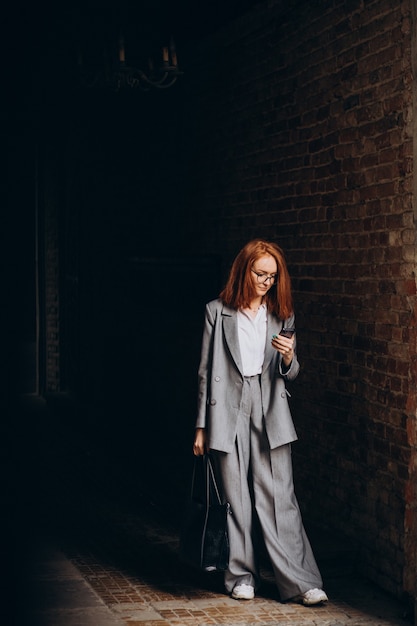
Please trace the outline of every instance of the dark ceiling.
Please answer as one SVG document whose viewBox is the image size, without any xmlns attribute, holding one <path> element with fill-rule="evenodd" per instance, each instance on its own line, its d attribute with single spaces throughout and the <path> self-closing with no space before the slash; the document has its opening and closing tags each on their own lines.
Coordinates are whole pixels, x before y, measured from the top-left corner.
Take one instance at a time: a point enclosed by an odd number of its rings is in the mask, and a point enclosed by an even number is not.
<svg viewBox="0 0 417 626">
<path fill-rule="evenodd" d="M 172 35 L 179 53 L 182 47 L 214 32 L 220 27 L 248 11 L 262 0 L 210 0 L 206 2 L 198 2 L 190 0 L 145 0 L 129 1 L 105 0 L 95 3 L 77 0 L 71 2 L 67 1 L 47 5 L 27 2 L 23 5 L 14 5 L 9 28 L 6 24 L 6 35 L 9 39 L 15 63 L 30 70 L 41 67 L 52 72 L 57 65 L 61 70 L 77 59 L 77 53 L 81 50 L 84 56 L 92 60 L 95 54 L 102 57 L 104 48 L 108 50 L 117 43 L 120 31 L 124 36 L 126 43 L 126 57 L 130 54 L 136 62 L 151 50 L 161 50 Z"/>
<path fill-rule="evenodd" d="M 136 2 L 112 2 L 108 0 L 94 5 L 88 2 L 57 2 L 53 5 L 43 8 L 34 3 L 23 12 L 29 36 L 36 48 L 55 47 L 62 52 L 64 47 L 78 40 L 93 40 L 120 30 L 130 31 L 139 38 L 162 38 L 172 34 L 179 42 L 192 41 L 204 36 L 247 11 L 261 0 L 210 0 L 206 2 L 197 2 L 189 0 L 140 0 Z"/>
<path fill-rule="evenodd" d="M 10 109 L 24 107 L 27 100 L 29 80 L 32 94 L 42 90 L 42 85 L 50 87 L 70 83 L 69 77 L 79 71 L 77 64 L 80 51 L 84 62 L 92 66 L 103 65 L 103 53 L 116 60 L 119 34 L 123 32 L 126 50 L 126 62 L 139 67 L 151 57 L 156 60 L 161 54 L 162 46 L 167 46 L 170 37 L 174 37 L 180 66 L 181 62 L 181 49 L 213 33 L 224 25 L 237 18 L 265 0 L 209 0 L 203 3 L 192 0 L 120 0 L 105 0 L 93 3 L 88 0 L 67 0 L 44 5 L 26 0 L 23 4 L 13 4 L 3 25 L 3 33 L 10 60 L 6 72 L 10 71 L 10 78 L 6 77 L 6 83 L 10 85 Z"/>
</svg>

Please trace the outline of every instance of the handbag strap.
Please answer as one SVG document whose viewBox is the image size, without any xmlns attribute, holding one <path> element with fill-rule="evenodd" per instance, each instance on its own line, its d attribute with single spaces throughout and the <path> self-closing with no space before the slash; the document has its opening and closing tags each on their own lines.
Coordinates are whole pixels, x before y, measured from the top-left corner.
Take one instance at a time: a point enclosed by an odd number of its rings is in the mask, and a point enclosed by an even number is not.
<svg viewBox="0 0 417 626">
<path fill-rule="evenodd" d="M 222 504 L 220 493 L 215 476 L 215 474 L 210 455 L 206 454 L 202 457 L 195 457 L 193 467 L 190 494 L 191 499 L 195 497 L 197 465 L 199 462 L 203 462 L 204 479 L 205 497 L 207 508 L 210 504 L 211 498 L 211 494 L 214 493 L 218 504 Z"/>
<path fill-rule="evenodd" d="M 210 457 L 206 454 L 206 460 L 207 466 L 206 470 L 207 490 L 207 502 L 209 505 L 210 499 L 211 489 L 211 485 L 213 485 L 216 496 L 218 504 L 221 504 L 221 499 L 220 494 L 215 477 L 214 471 Z"/>
</svg>

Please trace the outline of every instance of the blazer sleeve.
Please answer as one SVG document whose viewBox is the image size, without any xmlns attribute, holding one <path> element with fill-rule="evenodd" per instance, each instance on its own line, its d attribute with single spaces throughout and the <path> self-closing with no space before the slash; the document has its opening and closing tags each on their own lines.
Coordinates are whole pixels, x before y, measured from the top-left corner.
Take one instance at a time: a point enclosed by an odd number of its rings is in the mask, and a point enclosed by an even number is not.
<svg viewBox="0 0 417 626">
<path fill-rule="evenodd" d="M 285 366 L 285 365 L 282 359 L 282 355 L 280 355 L 279 362 L 279 372 L 282 377 L 287 380 L 290 381 L 294 380 L 297 376 L 300 369 L 300 365 L 297 356 L 296 334 L 295 336 L 294 345 L 294 355 L 289 367 Z M 286 320 L 283 326 L 291 328 L 294 327 L 295 329 L 295 316 L 293 315 Z"/>
<path fill-rule="evenodd" d="M 198 370 L 198 400 L 196 428 L 206 428 L 206 416 L 207 402 L 209 395 L 208 383 L 209 379 L 209 374 L 211 370 L 212 358 L 213 333 L 215 324 L 215 320 L 208 304 L 206 306 L 201 351 L 200 362 Z"/>
</svg>

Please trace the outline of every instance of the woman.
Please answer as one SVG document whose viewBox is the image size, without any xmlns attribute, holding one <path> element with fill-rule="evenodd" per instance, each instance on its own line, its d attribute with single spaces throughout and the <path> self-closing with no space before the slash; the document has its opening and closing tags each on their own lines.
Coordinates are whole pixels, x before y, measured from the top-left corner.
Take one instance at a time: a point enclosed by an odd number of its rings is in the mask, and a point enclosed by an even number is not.
<svg viewBox="0 0 417 626">
<path fill-rule="evenodd" d="M 320 574 L 304 529 L 293 486 L 291 443 L 297 439 L 289 408 L 285 381 L 295 379 L 299 370 L 294 335 L 287 337 L 280 334 L 283 328 L 295 328 L 290 279 L 282 250 L 276 244 L 261 240 L 255 240 L 248 243 L 238 254 L 232 266 L 227 282 L 218 299 L 207 304 L 199 370 L 199 400 L 193 453 L 198 456 L 210 451 L 222 482 L 225 500 L 231 504 L 232 514 L 228 519 L 230 550 L 229 567 L 225 574 L 225 588 L 235 599 L 252 599 L 260 583 L 255 545 L 254 517 L 257 517 L 282 601 L 292 599 L 309 606 L 327 601 Z"/>
</svg>

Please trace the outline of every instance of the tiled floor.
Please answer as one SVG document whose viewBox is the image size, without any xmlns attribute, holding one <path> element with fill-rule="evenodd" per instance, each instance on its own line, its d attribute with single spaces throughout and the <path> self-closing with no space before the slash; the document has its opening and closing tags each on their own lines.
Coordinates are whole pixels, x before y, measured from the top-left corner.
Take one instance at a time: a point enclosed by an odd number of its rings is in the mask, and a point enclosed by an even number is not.
<svg viewBox="0 0 417 626">
<path fill-rule="evenodd" d="M 61 430 L 53 434 L 56 418 L 45 426 L 43 446 L 49 457 L 42 467 L 44 458 L 30 438 L 25 454 L 27 465 L 24 476 L 26 494 L 19 488 L 16 530 L 20 551 L 11 550 L 18 567 L 16 602 L 8 601 L 12 616 L 3 626 L 172 626 L 201 626 L 216 625 L 239 626 L 408 626 L 412 623 L 408 607 L 357 576 L 354 557 L 349 548 L 326 535 L 309 533 L 330 600 L 326 605 L 308 608 L 294 603 L 281 603 L 266 561 L 262 573 L 263 583 L 255 599 L 248 601 L 233 600 L 224 593 L 221 575 L 200 573 L 184 565 L 178 556 L 178 521 L 181 515 L 181 499 L 189 487 L 182 485 L 172 462 L 173 474 L 139 492 L 150 477 L 157 475 L 157 464 L 149 471 L 149 461 L 140 469 L 135 458 L 133 471 L 118 471 L 118 459 L 74 447 L 74 441 L 69 436 L 72 420 L 61 420 Z M 25 606 L 20 621 L 14 617 L 19 607 Z M 37 429 L 40 421 L 31 420 Z"/>
<path fill-rule="evenodd" d="M 81 536 L 78 529 L 61 543 L 61 550 L 40 551 L 32 567 L 32 610 L 23 626 L 205 626 L 212 625 L 243 626 L 307 626 L 407 626 L 405 607 L 370 584 L 353 576 L 345 577 L 332 573 L 325 578 L 330 601 L 323 606 L 305 607 L 295 603 L 280 603 L 271 573 L 266 567 L 262 572 L 263 584 L 255 599 L 250 601 L 235 601 L 224 593 L 221 575 L 196 572 L 183 565 L 178 556 L 178 540 L 171 528 L 158 515 L 146 510 L 142 515 L 128 515 L 107 511 L 104 522 L 94 529 L 93 525 L 87 525 Z"/>
<path fill-rule="evenodd" d="M 102 527 L 93 540 L 92 535 L 81 550 L 68 550 L 68 555 L 83 577 L 111 611 L 125 626 L 206 626 L 210 625 L 247 626 L 309 625 L 326 626 L 371 626 L 406 625 L 405 607 L 371 585 L 352 576 L 343 577 L 344 565 L 340 564 L 339 574 L 335 573 L 333 562 L 327 573 L 323 570 L 330 601 L 323 606 L 305 607 L 295 603 L 281 603 L 274 584 L 272 574 L 266 567 L 262 572 L 263 584 L 256 598 L 250 601 L 237 601 L 224 594 L 221 575 L 196 572 L 183 565 L 178 555 L 178 539 L 174 530 L 158 510 L 150 508 L 134 515 L 112 515 L 107 511 L 107 530 Z"/>
</svg>

